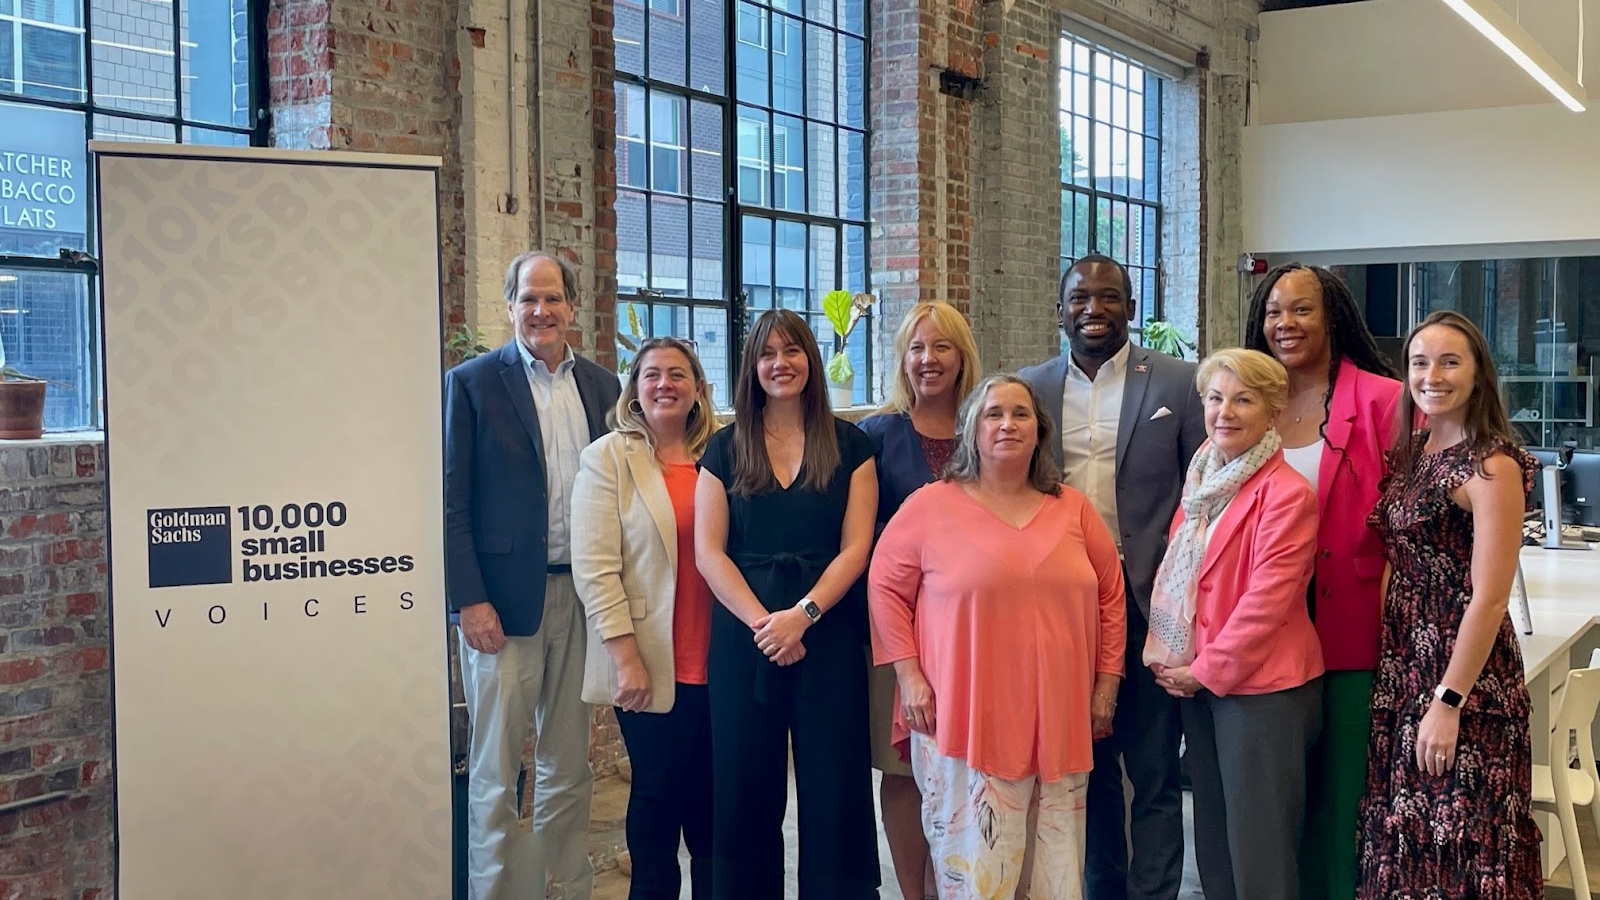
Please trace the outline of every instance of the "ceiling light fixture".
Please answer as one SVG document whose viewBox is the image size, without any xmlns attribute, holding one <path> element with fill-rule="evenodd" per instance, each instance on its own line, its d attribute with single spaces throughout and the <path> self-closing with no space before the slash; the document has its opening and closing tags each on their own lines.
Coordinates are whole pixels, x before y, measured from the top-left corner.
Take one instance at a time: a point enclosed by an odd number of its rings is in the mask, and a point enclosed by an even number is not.
<svg viewBox="0 0 1600 900">
<path fill-rule="evenodd" d="M 1442 1 L 1515 62 L 1536 81 L 1572 112 L 1585 111 L 1585 90 L 1563 71 L 1533 38 L 1493 0 L 1444 0 Z"/>
</svg>

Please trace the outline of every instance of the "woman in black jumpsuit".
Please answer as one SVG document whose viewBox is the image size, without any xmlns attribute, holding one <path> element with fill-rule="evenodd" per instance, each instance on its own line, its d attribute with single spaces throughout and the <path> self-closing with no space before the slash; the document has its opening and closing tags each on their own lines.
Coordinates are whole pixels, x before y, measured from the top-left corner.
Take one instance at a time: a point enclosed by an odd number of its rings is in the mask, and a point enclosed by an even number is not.
<svg viewBox="0 0 1600 900">
<path fill-rule="evenodd" d="M 784 851 L 781 825 L 786 804 L 788 747 L 792 742 L 799 814 L 799 900 L 853 900 L 878 897 L 879 876 L 868 731 L 865 603 L 856 583 L 870 555 L 877 486 L 871 442 L 856 427 L 833 417 L 825 394 L 820 354 L 807 324 L 793 312 L 778 309 L 759 317 L 746 342 L 735 388 L 735 423 L 714 435 L 700 460 L 701 474 L 696 497 L 697 564 L 720 601 L 713 614 L 708 672 L 713 752 L 713 900 L 782 900 Z"/>
</svg>

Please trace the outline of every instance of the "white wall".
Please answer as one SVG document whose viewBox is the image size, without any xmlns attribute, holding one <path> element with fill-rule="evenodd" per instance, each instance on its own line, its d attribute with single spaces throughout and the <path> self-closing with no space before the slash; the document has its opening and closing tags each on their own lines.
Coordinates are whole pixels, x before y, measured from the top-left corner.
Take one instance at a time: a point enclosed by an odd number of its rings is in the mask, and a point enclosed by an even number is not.
<svg viewBox="0 0 1600 900">
<path fill-rule="evenodd" d="M 1366 2 L 1262 15 L 1258 74 L 1260 99 L 1244 138 L 1244 226 L 1250 251 L 1288 253 L 1593 240 L 1600 237 L 1600 111 L 1570 114 L 1438 0 L 1370 0 Z M 1524 25 L 1554 57 L 1575 67 L 1576 7 L 1573 0 L 1524 0 Z M 1586 0 L 1593 27 L 1588 29 L 1589 62 L 1600 64 L 1600 0 Z"/>
<path fill-rule="evenodd" d="M 1600 113 L 1573 114 L 1554 104 L 1251 127 L 1244 134 L 1244 192 L 1246 245 L 1253 251 L 1280 252 L 1585 240 L 1600 238 Z"/>
</svg>

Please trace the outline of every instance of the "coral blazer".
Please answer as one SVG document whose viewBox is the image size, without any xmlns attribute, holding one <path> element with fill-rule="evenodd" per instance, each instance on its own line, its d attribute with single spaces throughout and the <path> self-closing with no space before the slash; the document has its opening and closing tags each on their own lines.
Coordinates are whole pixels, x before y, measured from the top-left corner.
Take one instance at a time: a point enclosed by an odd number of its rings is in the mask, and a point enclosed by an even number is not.
<svg viewBox="0 0 1600 900">
<path fill-rule="evenodd" d="M 1221 516 L 1199 568 L 1195 623 L 1197 655 L 1189 671 L 1203 686 L 1218 696 L 1263 694 L 1298 687 L 1324 673 L 1321 645 L 1307 609 L 1306 595 L 1316 549 L 1317 499 L 1308 482 L 1285 461 L 1280 450 L 1243 484 Z M 1174 533 L 1185 519 L 1181 504 L 1171 525 Z"/>
<path fill-rule="evenodd" d="M 1367 521 L 1379 497 L 1379 484 L 1385 470 L 1385 454 L 1393 445 L 1397 405 L 1402 387 L 1398 381 L 1361 370 L 1347 359 L 1340 363 L 1325 429 L 1326 440 L 1319 469 L 1317 492 L 1320 515 L 1315 566 L 1315 623 L 1322 645 L 1325 663 L 1330 670 L 1372 670 L 1377 665 L 1381 608 L 1380 583 L 1385 564 L 1384 543 Z"/>
</svg>

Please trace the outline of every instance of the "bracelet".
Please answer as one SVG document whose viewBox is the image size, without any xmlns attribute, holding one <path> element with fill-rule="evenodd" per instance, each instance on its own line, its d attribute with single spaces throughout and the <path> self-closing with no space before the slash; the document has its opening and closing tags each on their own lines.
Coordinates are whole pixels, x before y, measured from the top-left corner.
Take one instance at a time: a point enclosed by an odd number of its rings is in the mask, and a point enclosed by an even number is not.
<svg viewBox="0 0 1600 900">
<path fill-rule="evenodd" d="M 1093 696 L 1109 703 L 1114 707 L 1117 703 L 1116 698 L 1097 692 L 1093 692 Z"/>
</svg>

